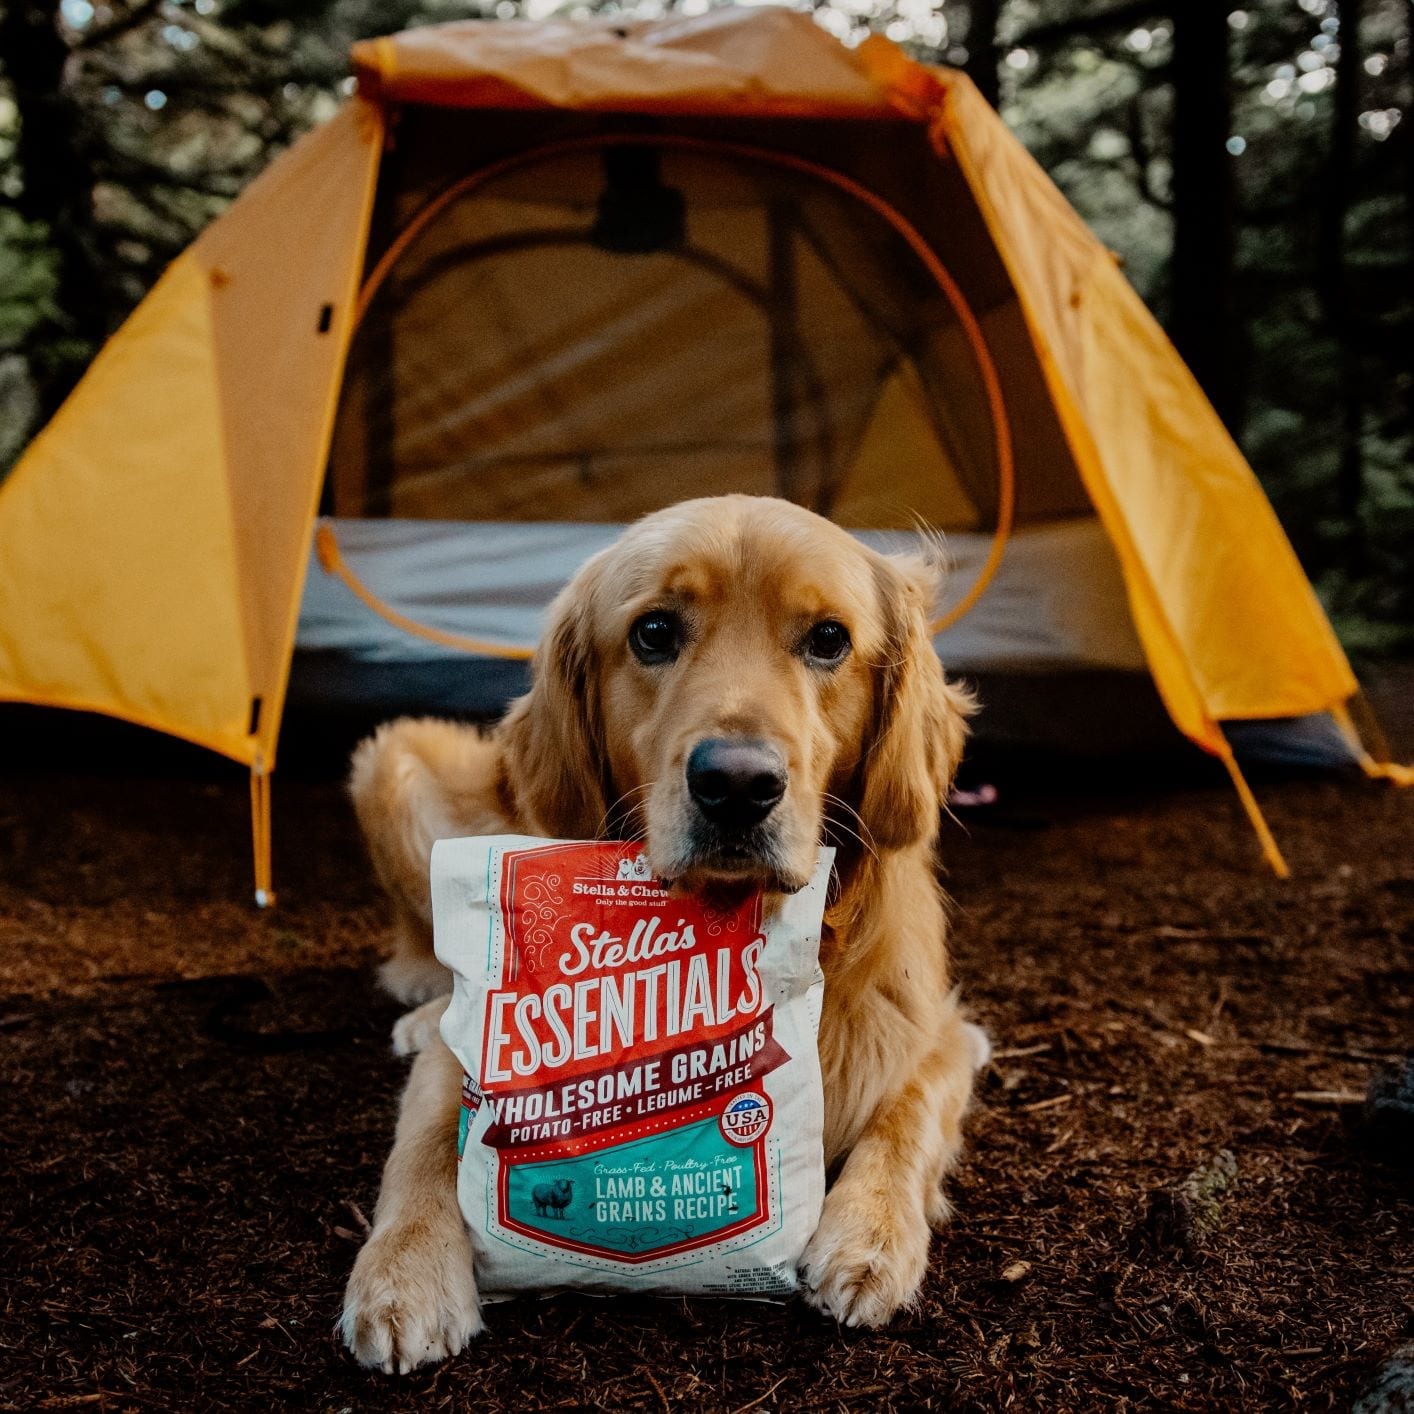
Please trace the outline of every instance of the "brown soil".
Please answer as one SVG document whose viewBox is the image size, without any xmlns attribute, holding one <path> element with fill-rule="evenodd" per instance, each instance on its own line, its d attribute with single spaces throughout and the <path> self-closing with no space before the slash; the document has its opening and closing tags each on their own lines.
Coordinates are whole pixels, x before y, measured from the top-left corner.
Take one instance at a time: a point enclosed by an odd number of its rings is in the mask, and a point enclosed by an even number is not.
<svg viewBox="0 0 1414 1414">
<path fill-rule="evenodd" d="M 395 1009 L 370 987 L 381 916 L 337 782 L 287 771 L 276 787 L 278 911 L 250 909 L 243 780 L 190 755 L 105 726 L 62 729 L 14 710 L 1 718 L 0 812 L 0 1408 L 444 1408 L 769 1409 L 1346 1407 L 1383 1356 L 1414 1333 L 1414 1200 L 1408 1167 L 1362 1141 L 1358 1106 L 1301 1097 L 1363 1092 L 1379 1058 L 1409 1052 L 1414 1001 L 1414 795 L 1352 781 L 1265 781 L 1259 791 L 1296 874 L 1286 885 L 1266 875 L 1227 787 L 1190 761 L 1124 773 L 1003 771 L 1003 806 L 949 827 L 943 848 L 956 910 L 955 962 L 968 999 L 999 1047 L 972 1120 L 970 1154 L 954 1185 L 957 1221 L 937 1246 L 920 1305 L 880 1333 L 840 1331 L 800 1306 L 559 1298 L 494 1307 L 487 1336 L 447 1367 L 398 1381 L 356 1370 L 332 1337 L 340 1296 L 389 1140 L 402 1067 L 385 1046 Z M 1154 1239 L 1153 1199 L 1228 1149 L 1237 1180 L 1215 1199 L 1218 1226 L 1187 1253 Z"/>
</svg>

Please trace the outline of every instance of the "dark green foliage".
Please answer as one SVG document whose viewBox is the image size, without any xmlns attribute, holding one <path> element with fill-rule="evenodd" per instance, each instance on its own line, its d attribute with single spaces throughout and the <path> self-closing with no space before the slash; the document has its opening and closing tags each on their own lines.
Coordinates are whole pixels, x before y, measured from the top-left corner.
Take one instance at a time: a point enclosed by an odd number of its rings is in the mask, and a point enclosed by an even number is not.
<svg viewBox="0 0 1414 1414">
<path fill-rule="evenodd" d="M 1175 87 L 1173 15 L 1187 12 L 1185 0 L 1154 4 L 1011 1 L 1002 41 L 1004 113 L 1081 212 L 1124 258 L 1128 274 L 1174 333 L 1176 304 L 1228 343 L 1234 356 L 1221 387 L 1207 368 L 1208 388 L 1254 466 L 1350 649 L 1363 653 L 1414 649 L 1414 157 L 1410 57 L 1414 10 L 1407 0 L 1234 0 L 1229 10 L 1227 55 L 1234 198 L 1229 232 L 1233 277 L 1230 299 L 1199 281 L 1184 292 L 1174 288 L 1175 227 L 1212 219 L 1201 189 L 1185 204 L 1174 187 Z"/>
<path fill-rule="evenodd" d="M 1364 652 L 1414 648 L 1414 136 L 1411 118 L 1411 0 L 1062 0 L 853 0 L 849 5 L 815 2 L 818 20 L 844 38 L 880 29 L 926 58 L 965 66 L 1105 242 L 1122 255 L 1128 274 L 1174 335 L 1254 465 L 1349 646 Z M 5 466 L 164 266 L 296 132 L 330 114 L 347 84 L 347 48 L 355 38 L 446 18 L 550 12 L 550 0 L 132 0 L 0 0 L 0 193 L 15 209 L 0 211 L 0 467 Z M 647 11 L 647 5 L 589 0 L 556 12 Z M 1212 152 L 1226 129 L 1232 155 Z"/>
</svg>

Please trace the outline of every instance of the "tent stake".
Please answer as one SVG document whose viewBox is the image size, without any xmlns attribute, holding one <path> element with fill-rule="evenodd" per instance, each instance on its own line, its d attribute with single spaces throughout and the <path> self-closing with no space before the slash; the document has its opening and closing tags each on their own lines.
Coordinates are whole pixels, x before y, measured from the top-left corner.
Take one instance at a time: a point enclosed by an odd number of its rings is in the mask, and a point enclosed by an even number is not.
<svg viewBox="0 0 1414 1414">
<path fill-rule="evenodd" d="M 271 793 L 270 778 L 261 755 L 257 755 L 250 772 L 250 786 L 255 893 L 256 907 L 265 908 L 273 906 L 275 902 L 272 878 L 271 850 Z"/>
</svg>

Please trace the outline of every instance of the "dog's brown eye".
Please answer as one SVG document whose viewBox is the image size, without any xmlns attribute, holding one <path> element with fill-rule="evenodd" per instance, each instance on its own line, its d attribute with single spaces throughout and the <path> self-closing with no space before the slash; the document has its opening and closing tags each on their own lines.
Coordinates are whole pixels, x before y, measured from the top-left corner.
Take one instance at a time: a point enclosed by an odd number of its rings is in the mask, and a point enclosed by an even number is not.
<svg viewBox="0 0 1414 1414">
<path fill-rule="evenodd" d="M 851 645 L 849 633 L 843 625 L 835 621 L 827 620 L 815 625 L 806 637 L 805 654 L 811 659 L 824 664 L 834 664 L 843 659 Z"/>
<path fill-rule="evenodd" d="M 632 625 L 629 635 L 630 648 L 642 663 L 652 665 L 666 663 L 676 658 L 681 642 L 681 622 L 675 614 L 662 611 L 654 611 L 639 617 Z"/>
</svg>

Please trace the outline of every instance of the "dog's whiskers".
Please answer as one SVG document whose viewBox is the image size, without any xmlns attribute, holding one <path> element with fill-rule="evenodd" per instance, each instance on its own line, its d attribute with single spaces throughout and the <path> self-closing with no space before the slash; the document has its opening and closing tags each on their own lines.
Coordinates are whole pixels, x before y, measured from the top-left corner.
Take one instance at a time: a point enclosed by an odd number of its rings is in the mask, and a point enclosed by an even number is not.
<svg viewBox="0 0 1414 1414">
<path fill-rule="evenodd" d="M 622 794 L 604 810 L 596 827 L 595 838 L 602 838 L 615 815 L 634 795 L 645 794 L 652 788 L 652 783 L 645 783 L 630 789 Z M 626 842 L 635 841 L 646 841 L 646 825 L 640 827 L 633 837 L 622 837 Z M 626 809 L 623 813 L 626 818 L 638 814 L 642 808 L 636 803 L 631 809 Z"/>
<path fill-rule="evenodd" d="M 825 792 L 822 798 L 827 806 L 834 805 L 846 812 L 858 823 L 859 829 L 854 829 L 836 817 L 826 813 L 826 826 L 836 829 L 856 839 L 862 848 L 877 861 L 880 857 L 872 836 L 872 832 L 857 810 L 844 800 L 831 792 Z"/>
</svg>

